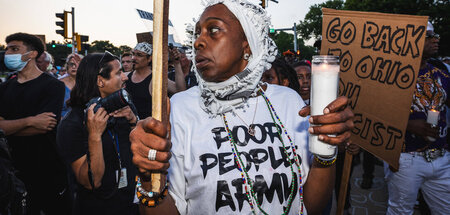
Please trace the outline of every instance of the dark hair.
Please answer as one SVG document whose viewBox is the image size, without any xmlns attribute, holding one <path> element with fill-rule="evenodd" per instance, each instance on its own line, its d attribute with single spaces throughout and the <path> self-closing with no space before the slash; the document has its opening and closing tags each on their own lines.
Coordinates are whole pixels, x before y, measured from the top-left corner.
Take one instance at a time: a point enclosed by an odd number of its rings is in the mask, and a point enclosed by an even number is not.
<svg viewBox="0 0 450 215">
<path fill-rule="evenodd" d="M 297 67 L 302 66 L 306 66 L 310 68 L 311 68 L 311 65 L 304 60 L 294 63 L 290 66 L 293 66 L 291 67 L 295 69 Z"/>
<path fill-rule="evenodd" d="M 12 41 L 19 41 L 23 42 L 26 47 L 27 47 L 28 51 L 36 51 L 38 52 L 38 56 L 37 54 L 36 59 L 39 58 L 44 51 L 44 45 L 42 41 L 42 40 L 35 36 L 30 34 L 24 33 L 18 32 L 20 33 L 15 33 L 8 36 L 5 38 L 6 43 L 10 43 Z"/>
<path fill-rule="evenodd" d="M 123 57 L 127 57 L 128 56 L 132 57 L 132 56 L 131 52 L 126 52 L 122 54 L 120 58 L 121 61 Z"/>
<path fill-rule="evenodd" d="M 115 60 L 119 60 L 117 56 L 113 55 L 108 52 L 104 53 L 97 53 L 89 54 L 82 59 L 77 70 L 76 81 L 75 85 L 71 92 L 69 101 L 67 103 L 68 106 L 73 107 L 84 107 L 89 100 L 96 97 L 100 97 L 100 93 L 97 84 L 97 76 L 99 75 L 109 80 L 113 67 L 108 63 Z"/>
<path fill-rule="evenodd" d="M 288 79 L 289 83 L 288 87 L 299 93 L 300 89 L 300 86 L 297 77 L 296 72 L 285 60 L 281 58 L 277 58 L 272 64 L 272 68 L 273 68 L 276 74 L 279 81 L 279 85 L 281 85 L 281 81 L 284 79 Z"/>
</svg>

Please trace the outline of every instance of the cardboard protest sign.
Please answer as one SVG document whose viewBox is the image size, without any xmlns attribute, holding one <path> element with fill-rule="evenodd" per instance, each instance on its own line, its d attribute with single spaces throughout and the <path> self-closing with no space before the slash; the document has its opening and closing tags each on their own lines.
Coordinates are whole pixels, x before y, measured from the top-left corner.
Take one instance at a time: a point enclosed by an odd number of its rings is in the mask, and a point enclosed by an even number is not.
<svg viewBox="0 0 450 215">
<path fill-rule="evenodd" d="M 398 162 L 405 135 L 415 85 L 419 71 L 424 45 L 428 17 L 367 12 L 343 11 L 323 8 L 323 21 L 321 55 L 335 55 L 340 56 L 340 72 L 339 94 L 350 98 L 350 105 L 355 114 L 355 127 L 351 138 L 353 142 L 385 161 L 398 170 Z"/>
</svg>

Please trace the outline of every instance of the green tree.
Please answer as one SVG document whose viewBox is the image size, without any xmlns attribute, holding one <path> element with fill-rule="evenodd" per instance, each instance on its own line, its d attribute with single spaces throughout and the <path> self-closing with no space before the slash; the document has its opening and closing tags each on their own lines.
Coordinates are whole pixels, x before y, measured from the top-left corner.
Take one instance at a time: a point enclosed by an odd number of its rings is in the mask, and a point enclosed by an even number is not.
<svg viewBox="0 0 450 215">
<path fill-rule="evenodd" d="M 121 52 L 119 48 L 114 46 L 114 45 L 107 40 L 96 40 L 91 43 L 91 46 L 89 50 L 89 53 L 98 52 L 102 53 L 100 52 L 108 51 L 115 55 L 120 56 Z"/>
<path fill-rule="evenodd" d="M 285 32 L 282 31 L 275 33 L 272 37 L 278 48 L 280 54 L 281 53 L 290 49 L 291 50 L 293 50 L 294 44 L 293 40 L 294 36 L 295 35 L 287 33 Z"/>
<path fill-rule="evenodd" d="M 299 22 L 297 26 L 298 31 L 299 35 L 306 40 L 310 39 L 311 38 L 319 39 L 322 29 L 322 7 L 334 9 L 343 9 L 345 3 L 341 0 L 330 0 L 328 1 L 320 4 L 316 4 L 311 6 L 309 11 L 305 16 L 304 20 Z"/>
<path fill-rule="evenodd" d="M 284 52 L 288 50 L 294 50 L 294 43 L 293 41 L 294 35 L 281 31 L 281 32 L 273 34 L 271 37 L 275 42 L 278 48 L 280 56 L 283 52 Z M 315 48 L 311 46 L 307 46 L 302 38 L 298 38 L 297 41 L 297 49 L 300 50 L 300 59 L 306 59 L 311 60 L 312 57 L 315 53 Z"/>
<path fill-rule="evenodd" d="M 130 52 L 132 49 L 132 48 L 126 45 L 123 45 L 119 46 L 120 55 L 121 54 L 122 54 L 126 52 Z"/>
<path fill-rule="evenodd" d="M 300 50 L 300 59 L 304 59 L 311 60 L 313 55 L 317 54 L 316 53 L 316 49 L 314 47 L 305 45 L 305 43 L 303 39 L 298 39 L 298 50 Z"/>
<path fill-rule="evenodd" d="M 429 21 L 433 24 L 435 32 L 441 35 L 439 53 L 441 56 L 446 56 L 450 55 L 450 31 L 447 29 L 450 25 L 450 1 L 446 0 L 417 0 L 413 1 L 409 0 L 386 0 L 382 1 L 376 0 L 346 0 L 345 5 L 345 9 L 349 10 L 366 11 L 400 14 L 418 15 L 429 16 Z"/>
<path fill-rule="evenodd" d="M 321 8 L 323 7 L 335 9 L 339 9 L 361 11 L 379 12 L 399 14 L 420 15 L 429 16 L 429 20 L 434 24 L 435 32 L 441 35 L 439 53 L 446 56 L 450 55 L 450 31 L 448 31 L 448 26 L 450 26 L 450 1 L 446 0 L 414 0 L 416 1 L 407 0 L 346 0 L 345 3 L 341 0 L 330 0 L 324 3 L 312 5 L 304 20 L 299 22 L 300 23 L 297 28 L 299 33 L 304 39 L 308 39 L 312 37 L 318 39 L 322 32 L 322 15 Z"/>
</svg>

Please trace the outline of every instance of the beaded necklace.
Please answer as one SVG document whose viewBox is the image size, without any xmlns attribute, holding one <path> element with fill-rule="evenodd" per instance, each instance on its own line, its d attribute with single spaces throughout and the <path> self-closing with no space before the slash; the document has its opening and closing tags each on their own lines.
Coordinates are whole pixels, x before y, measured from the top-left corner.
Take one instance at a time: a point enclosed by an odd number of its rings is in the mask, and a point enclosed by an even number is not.
<svg viewBox="0 0 450 215">
<path fill-rule="evenodd" d="M 236 164 L 243 180 L 243 184 L 245 184 L 245 189 L 246 195 L 249 201 L 249 204 L 253 214 L 256 214 L 254 204 L 263 214 L 267 215 L 268 213 L 263 210 L 261 206 L 258 202 L 255 192 L 253 188 L 254 183 L 249 176 L 244 164 L 241 158 L 241 153 L 238 151 L 236 142 L 229 128 L 227 120 L 225 114 L 222 114 L 224 123 L 228 134 L 228 136 Z M 288 138 L 292 149 L 292 153 L 294 157 L 295 164 L 297 167 L 298 174 L 299 198 L 301 210 L 300 209 L 299 214 L 303 214 L 303 195 L 301 170 L 300 166 L 299 157 L 296 152 L 294 143 L 291 138 L 288 134 L 286 129 L 277 114 L 270 101 L 264 93 L 260 86 L 259 91 L 265 100 L 273 121 L 276 125 L 275 117 Z M 292 184 L 289 197 L 288 203 L 285 210 L 283 211 L 283 215 L 287 214 L 291 207 L 293 201 L 294 193 L 294 183 L 296 182 L 295 173 L 292 163 L 282 137 L 282 132 L 278 125 L 276 126 L 280 141 L 281 142 L 289 164 L 292 176 Z"/>
</svg>

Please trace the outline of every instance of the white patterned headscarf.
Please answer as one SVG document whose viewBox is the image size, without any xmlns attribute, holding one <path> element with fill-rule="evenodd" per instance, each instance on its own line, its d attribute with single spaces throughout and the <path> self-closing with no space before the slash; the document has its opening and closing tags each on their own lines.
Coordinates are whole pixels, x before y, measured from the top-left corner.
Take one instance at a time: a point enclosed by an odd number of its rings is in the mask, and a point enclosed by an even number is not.
<svg viewBox="0 0 450 215">
<path fill-rule="evenodd" d="M 252 54 L 246 67 L 243 71 L 237 74 L 225 81 L 217 83 L 209 82 L 202 79 L 195 65 L 195 49 L 193 46 L 195 40 L 192 44 L 192 54 L 193 66 L 192 70 L 195 71 L 199 83 L 198 85 L 201 92 L 201 99 L 200 104 L 202 109 L 208 113 L 213 117 L 244 106 L 250 96 L 255 95 L 258 89 L 258 84 L 264 71 L 271 69 L 271 63 L 274 61 L 278 51 L 274 42 L 269 36 L 269 32 L 270 20 L 265 10 L 261 7 L 253 4 L 246 0 L 211 0 L 203 2 L 206 8 L 217 4 L 223 4 L 236 16 L 242 27 L 250 47 Z"/>
</svg>

